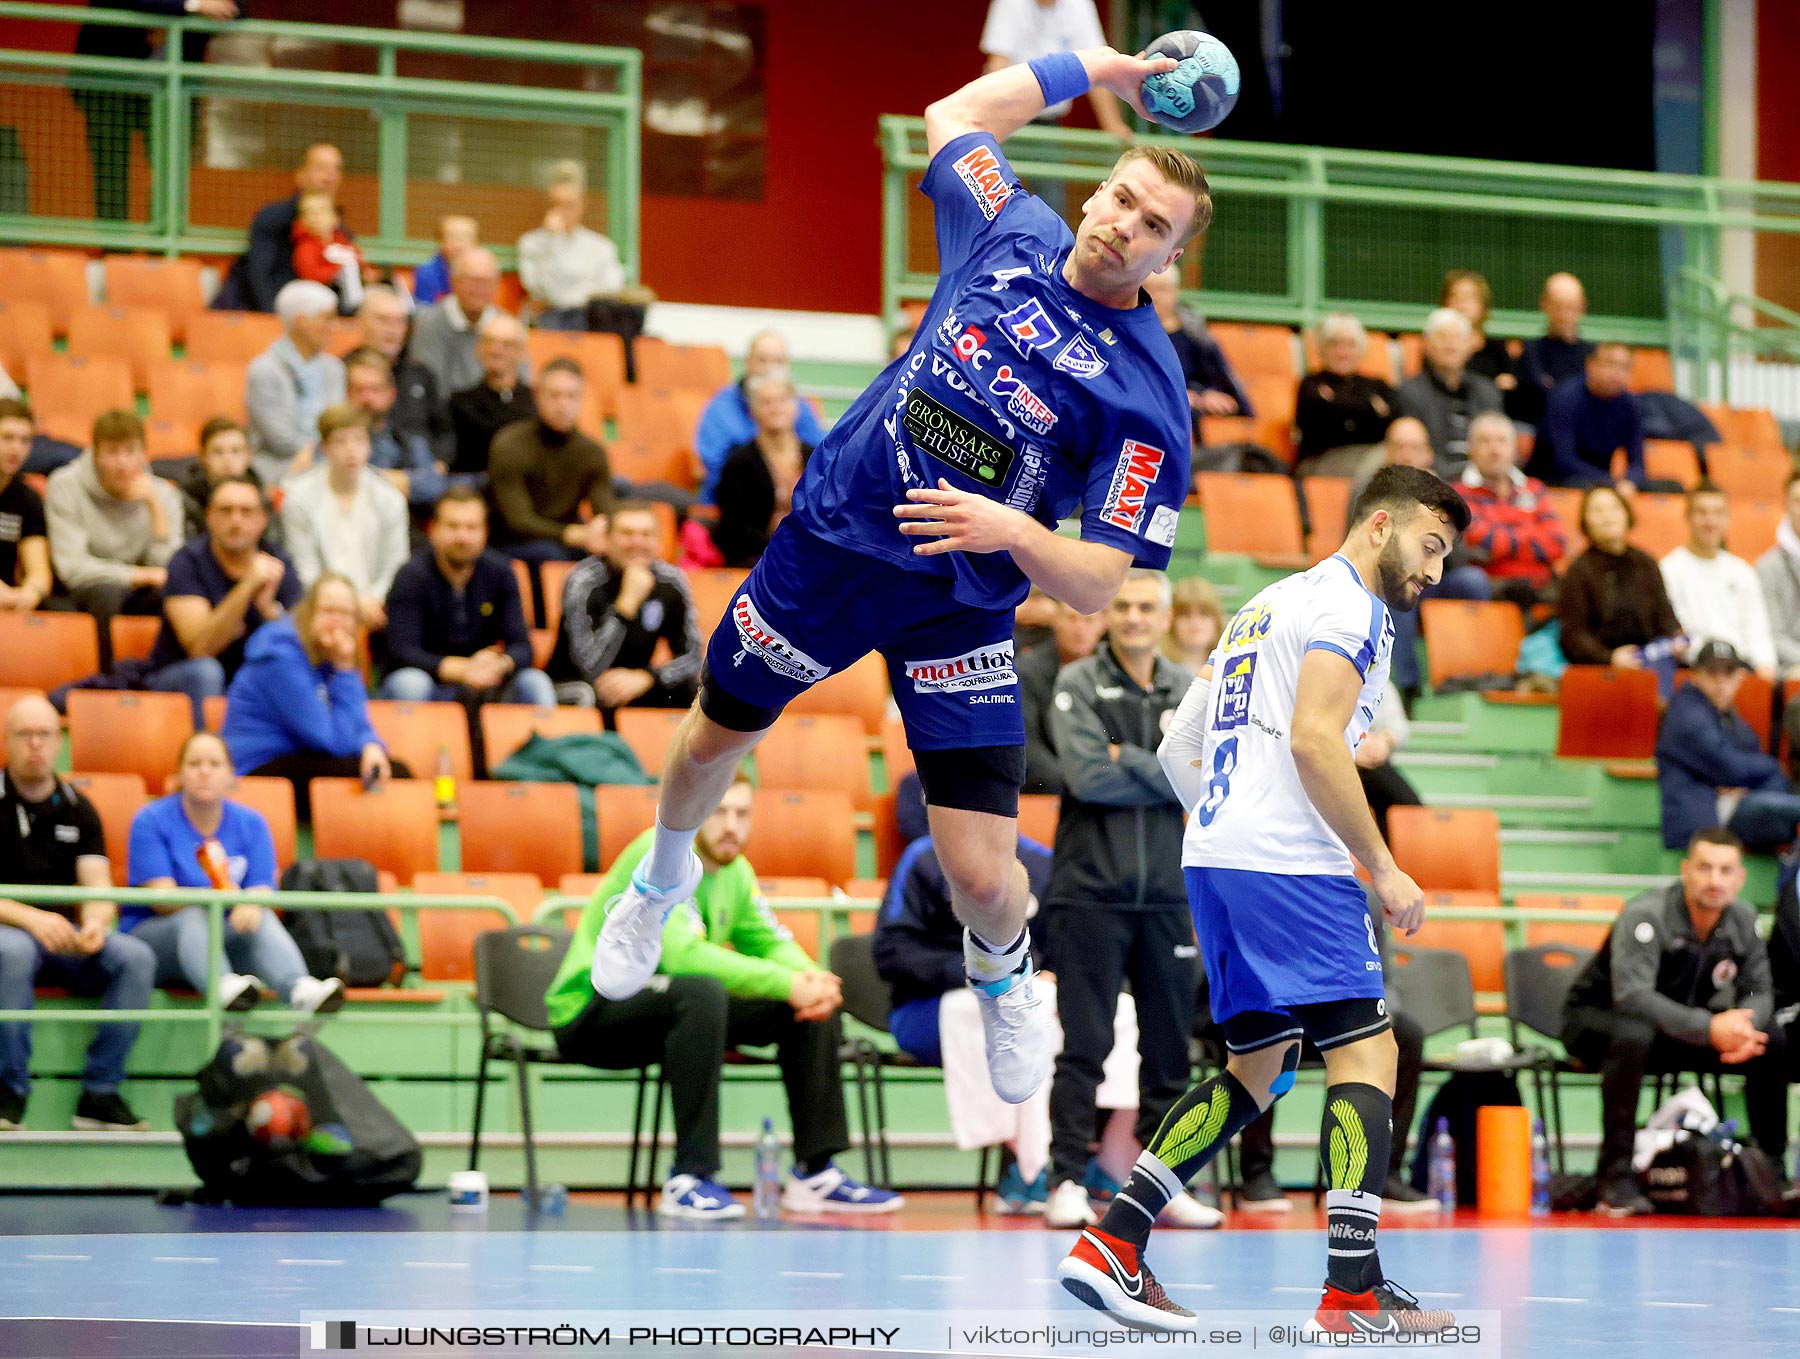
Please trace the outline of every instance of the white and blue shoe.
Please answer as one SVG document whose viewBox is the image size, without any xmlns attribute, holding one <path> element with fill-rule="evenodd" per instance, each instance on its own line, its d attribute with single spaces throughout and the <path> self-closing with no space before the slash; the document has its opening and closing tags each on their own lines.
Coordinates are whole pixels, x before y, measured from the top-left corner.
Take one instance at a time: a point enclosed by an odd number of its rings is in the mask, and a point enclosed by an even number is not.
<svg viewBox="0 0 1800 1359">
<path fill-rule="evenodd" d="M 679 885 L 668 889 L 654 889 L 643 883 L 635 871 L 627 889 L 608 903 L 605 919 L 596 943 L 591 978 L 596 993 L 610 1000 L 626 1000 L 639 993 L 655 973 L 660 959 L 663 925 L 672 910 L 693 898 L 703 875 L 703 866 L 697 854 L 690 853 L 688 871 Z"/>
<path fill-rule="evenodd" d="M 656 1211 L 661 1216 L 686 1220 L 709 1221 L 738 1219 L 745 1216 L 745 1205 L 735 1200 L 726 1188 L 712 1180 L 689 1175 L 677 1175 L 670 1178 L 663 1186 Z"/>
<path fill-rule="evenodd" d="M 784 1184 L 781 1199 L 782 1211 L 800 1214 L 827 1213 L 876 1214 L 895 1212 L 904 1206 L 904 1198 L 897 1193 L 857 1182 L 833 1165 L 815 1175 L 803 1179 L 796 1169 Z"/>
<path fill-rule="evenodd" d="M 970 976 L 969 983 L 978 1003 L 992 1088 L 1003 1101 L 1021 1105 L 1035 1094 L 1049 1074 L 1052 1059 L 1049 1011 L 1034 990 L 1035 967 L 1027 954 L 1023 968 L 995 981 L 981 982 Z"/>
</svg>

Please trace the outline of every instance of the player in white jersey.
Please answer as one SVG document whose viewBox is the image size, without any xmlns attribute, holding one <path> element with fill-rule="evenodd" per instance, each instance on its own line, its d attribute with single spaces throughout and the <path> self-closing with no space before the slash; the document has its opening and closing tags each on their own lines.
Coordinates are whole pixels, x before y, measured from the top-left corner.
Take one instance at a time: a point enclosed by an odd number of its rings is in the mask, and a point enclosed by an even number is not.
<svg viewBox="0 0 1800 1359">
<path fill-rule="evenodd" d="M 1353 761 L 1385 686 L 1394 631 L 1389 610 L 1412 610 L 1470 520 L 1459 493 L 1428 471 L 1392 465 L 1378 472 L 1351 511 L 1351 527 L 1340 551 L 1316 567 L 1268 587 L 1232 618 L 1207 668 L 1178 709 L 1158 753 L 1171 783 L 1191 813 L 1182 858 L 1214 1016 L 1223 1028 L 1229 1055 L 1226 1070 L 1187 1092 L 1170 1113 L 1099 1226 L 1086 1231 L 1057 1272 L 1071 1294 L 1133 1325 L 1163 1331 L 1193 1330 L 1196 1317 L 1170 1301 L 1142 1261 L 1150 1230 L 1161 1208 L 1242 1129 L 1292 1086 L 1304 1036 L 1325 1058 L 1328 1085 L 1320 1147 L 1327 1177 L 1328 1267 L 1321 1303 L 1308 1327 L 1309 1339 L 1435 1333 L 1455 1324 L 1449 1312 L 1425 1309 L 1382 1276 L 1375 1242 L 1389 1157 L 1396 1051 L 1386 1011 L 1375 925 L 1351 858 L 1367 867 L 1387 921 L 1408 934 L 1423 920 L 1423 893 L 1394 863 L 1369 810 Z"/>
</svg>

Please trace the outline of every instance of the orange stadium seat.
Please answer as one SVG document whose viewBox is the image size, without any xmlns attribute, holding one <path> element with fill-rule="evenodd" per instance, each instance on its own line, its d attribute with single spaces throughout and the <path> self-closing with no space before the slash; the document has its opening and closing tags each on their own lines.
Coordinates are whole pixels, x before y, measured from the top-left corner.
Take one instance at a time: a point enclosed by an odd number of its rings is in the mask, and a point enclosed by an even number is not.
<svg viewBox="0 0 1800 1359">
<path fill-rule="evenodd" d="M 760 784 L 768 788 L 834 789 L 846 793 L 857 811 L 872 810 L 864 727 L 854 716 L 794 714 L 790 710 L 769 731 L 754 751 Z"/>
<path fill-rule="evenodd" d="M 1731 407 L 1709 403 L 1696 403 L 1698 407 L 1712 422 L 1726 442 L 1753 451 L 1786 455 L 1786 447 L 1781 438 L 1778 424 L 1772 412 L 1761 408 Z"/>
<path fill-rule="evenodd" d="M 183 341 L 190 317 L 205 309 L 201 262 L 194 257 L 168 258 L 151 256 L 114 254 L 106 256 L 102 264 L 107 300 L 110 305 L 156 309 L 168 318 L 175 340 Z"/>
<path fill-rule="evenodd" d="M 195 314 L 188 323 L 185 350 L 185 358 L 202 362 L 246 364 L 283 336 L 282 326 L 278 318 L 263 313 L 210 311 Z"/>
<path fill-rule="evenodd" d="M 1679 440 L 1647 439 L 1645 443 L 1645 470 L 1650 479 L 1677 481 L 1685 490 L 1692 490 L 1702 479 L 1701 463 L 1692 443 Z"/>
<path fill-rule="evenodd" d="M 1689 539 L 1685 497 L 1673 494 L 1641 493 L 1633 498 L 1632 509 L 1636 522 L 1629 535 L 1629 542 L 1658 560 Z"/>
<path fill-rule="evenodd" d="M 1547 488 L 1547 498 L 1555 516 L 1564 529 L 1569 549 L 1559 566 L 1564 565 L 1581 551 L 1586 539 L 1581 528 L 1580 508 L 1584 493 L 1574 488 Z"/>
<path fill-rule="evenodd" d="M 127 886 L 127 860 L 130 826 L 137 812 L 147 800 L 146 784 L 139 775 L 132 773 L 82 772 L 69 773 L 68 782 L 92 802 L 101 821 L 106 842 L 113 886 Z"/>
<path fill-rule="evenodd" d="M 1427 599 L 1420 605 L 1420 619 L 1429 657 L 1429 680 L 1434 690 L 1448 679 L 1513 675 L 1525 630 L 1520 608 L 1510 603 Z"/>
<path fill-rule="evenodd" d="M 99 672 L 98 630 L 92 615 L 69 613 L 0 611 L 0 686 L 41 688 L 45 692 Z"/>
<path fill-rule="evenodd" d="M 406 883 L 420 873 L 437 871 L 438 863 L 438 813 L 430 778 L 390 779 L 371 791 L 365 791 L 359 779 L 314 778 L 310 785 L 313 821 L 313 847 L 316 857 L 362 858 Z"/>
<path fill-rule="evenodd" d="M 869 653 L 842 670 L 833 673 L 804 691 L 789 704 L 785 711 L 794 715 L 839 714 L 857 717 L 866 736 L 878 737 L 887 716 L 890 691 L 886 661 L 877 653 Z"/>
<path fill-rule="evenodd" d="M 114 663 L 127 659 L 143 660 L 149 657 L 163 621 L 159 616 L 119 615 L 110 619 L 109 632 Z"/>
<path fill-rule="evenodd" d="M 1060 796 L 1047 794 L 1023 794 L 1020 798 L 1018 822 L 1020 833 L 1047 847 L 1054 847 L 1061 802 Z"/>
<path fill-rule="evenodd" d="M 697 390 L 710 395 L 733 381 L 733 372 L 729 357 L 723 349 L 715 346 L 676 345 L 639 337 L 633 347 L 637 382 L 641 387 Z"/>
<path fill-rule="evenodd" d="M 135 410 L 135 397 L 130 368 L 125 361 L 111 357 L 90 358 L 71 354 L 51 354 L 29 360 L 26 371 L 30 402 L 42 432 L 84 448 L 90 443 L 94 419 L 104 411 L 116 409 Z"/>
<path fill-rule="evenodd" d="M 52 353 L 54 346 L 50 310 L 47 304 L 36 300 L 10 299 L 0 302 L 0 362 L 9 374 L 22 376 L 30 359 Z"/>
<path fill-rule="evenodd" d="M 72 354 L 95 358 L 116 358 L 127 362 L 135 391 L 147 391 L 150 372 L 155 365 L 168 361 L 173 344 L 173 335 L 168 319 L 162 312 L 145 308 L 116 306 L 77 308 L 70 319 L 69 350 Z"/>
<path fill-rule="evenodd" d="M 598 866 L 604 873 L 636 837 L 654 824 L 660 790 L 654 786 L 601 785 L 595 788 L 595 804 L 598 827 L 599 851 Z M 761 863 L 753 855 L 752 863 Z"/>
<path fill-rule="evenodd" d="M 8 301 L 35 301 L 44 304 L 49 310 L 54 331 L 59 337 L 67 334 L 72 316 L 77 309 L 91 304 L 93 299 L 87 276 L 87 256 L 78 251 L 45 249 L 0 249 L 0 276 L 5 276 Z"/>
<path fill-rule="evenodd" d="M 1500 921 L 1448 920 L 1432 916 L 1435 909 L 1453 906 L 1499 906 L 1497 894 L 1483 892 L 1426 890 L 1426 919 L 1417 933 L 1398 942 L 1408 947 L 1448 949 L 1462 954 L 1469 966 L 1473 987 L 1477 992 L 1498 993 L 1504 991 L 1503 962 L 1506 951 L 1506 925 Z"/>
<path fill-rule="evenodd" d="M 1514 898 L 1513 905 L 1518 910 L 1556 909 L 1587 912 L 1595 918 L 1590 922 L 1527 921 L 1526 927 L 1526 946 L 1554 943 L 1598 950 L 1624 905 L 1624 898 L 1610 895 L 1553 895 L 1523 894 Z"/>
<path fill-rule="evenodd" d="M 297 860 L 297 819 L 293 784 L 285 778 L 260 776 L 239 776 L 230 794 L 230 798 L 259 812 L 269 824 L 274 843 L 277 868 L 283 870 Z"/>
<path fill-rule="evenodd" d="M 1313 476 L 1302 479 L 1300 486 L 1301 494 L 1306 504 L 1311 527 L 1307 540 L 1308 553 L 1316 560 L 1322 560 L 1340 547 L 1347 532 L 1352 479 L 1347 477 Z"/>
<path fill-rule="evenodd" d="M 1793 459 L 1778 444 L 1773 450 L 1728 443 L 1710 445 L 1707 454 L 1708 478 L 1734 500 L 1778 502 L 1784 497 L 1786 481 L 1793 471 Z"/>
<path fill-rule="evenodd" d="M 608 419 L 616 415 L 620 390 L 625 384 L 625 353 L 622 337 L 609 333 L 532 330 L 527 337 L 528 358 L 534 373 L 540 372 L 543 366 L 554 358 L 569 358 L 580 367 L 590 389 L 597 394 L 600 410 Z"/>
<path fill-rule="evenodd" d="M 176 767 L 180 748 L 193 730 L 192 704 L 184 694 L 77 689 L 70 692 L 67 701 L 71 767 L 88 772 L 137 773 L 149 788 L 161 788 L 163 781 Z"/>
<path fill-rule="evenodd" d="M 198 455 L 200 425 L 152 416 L 144 420 L 146 453 L 152 461 L 184 459 Z"/>
<path fill-rule="evenodd" d="M 544 627 L 554 633 L 560 628 L 564 594 L 568 578 L 577 563 L 564 560 L 542 562 L 539 567 L 545 610 Z"/>
<path fill-rule="evenodd" d="M 849 796 L 834 790 L 759 790 L 754 803 L 754 821 L 745 853 L 760 873 L 778 876 L 815 876 L 838 885 L 855 877 L 855 821 Z"/>
<path fill-rule="evenodd" d="M 675 732 L 686 715 L 686 710 L 627 707 L 617 710 L 614 716 L 616 731 L 637 757 L 645 772 L 654 778 L 660 778 L 664 761 Z"/>
<path fill-rule="evenodd" d="M 215 732 L 222 731 L 228 704 L 226 695 L 207 696 L 203 703 L 203 707 L 206 729 Z"/>
<path fill-rule="evenodd" d="M 240 363 L 165 359 L 150 367 L 147 392 L 151 413 L 159 418 L 190 426 L 197 445 L 198 431 L 207 420 L 223 414 L 241 422 L 245 419 L 246 367 Z"/>
<path fill-rule="evenodd" d="M 687 439 L 675 440 L 620 437 L 607 444 L 610 471 L 616 476 L 634 485 L 665 483 L 690 491 L 698 488 L 701 479 L 699 462 L 689 448 Z"/>
<path fill-rule="evenodd" d="M 1395 337 L 1400 354 L 1400 376 L 1402 381 L 1417 375 L 1422 368 L 1422 336 L 1417 333 L 1402 333 Z"/>
<path fill-rule="evenodd" d="M 748 571 L 736 568 L 712 568 L 688 572 L 690 589 L 694 602 L 698 624 L 703 635 L 709 635 L 723 618 L 732 598 L 748 576 Z"/>
<path fill-rule="evenodd" d="M 1199 498 L 1206 513 L 1207 547 L 1209 553 L 1235 553 L 1299 558 L 1304 550 L 1294 484 L 1287 476 L 1225 473 L 1200 473 L 1197 478 Z"/>
<path fill-rule="evenodd" d="M 1246 381 L 1254 377 L 1277 379 L 1286 383 L 1291 395 L 1301 375 L 1297 370 L 1294 352 L 1294 334 L 1286 326 L 1253 323 L 1209 322 L 1206 330 L 1218 344 L 1238 376 Z"/>
<path fill-rule="evenodd" d="M 463 870 L 471 872 L 499 873 L 528 872 L 547 882 L 584 869 L 579 791 L 574 784 L 475 781 L 464 786 L 460 793 L 460 826 Z"/>
<path fill-rule="evenodd" d="M 1775 545 L 1777 531 L 1784 513 L 1779 496 L 1771 501 L 1732 500 L 1729 509 L 1728 544 L 1734 553 L 1753 563 Z"/>
<path fill-rule="evenodd" d="M 461 786 L 474 778 L 466 709 L 457 702 L 411 702 L 392 700 L 371 700 L 368 704 L 369 719 L 393 758 L 407 763 L 416 779 L 429 780 L 436 775 L 441 754 L 448 753 L 451 773 Z"/>
<path fill-rule="evenodd" d="M 883 720 L 880 735 L 887 789 L 894 789 L 905 774 L 914 770 L 915 760 L 907 739 L 904 724 L 899 717 L 888 717 Z"/>
<path fill-rule="evenodd" d="M 419 939 L 421 980 L 474 982 L 474 941 L 479 934 L 510 927 L 502 912 L 473 909 L 419 908 L 416 912 Z M 522 923 L 529 921 L 542 896 L 542 883 L 529 873 L 470 874 L 433 872 L 415 874 L 410 884 L 416 894 L 432 896 L 494 896 L 507 902 Z"/>
<path fill-rule="evenodd" d="M 884 875 L 891 874 L 904 851 L 907 843 L 901 832 L 898 819 L 898 794 L 891 789 L 876 796 L 874 801 L 872 834 L 874 845 L 876 871 Z"/>
<path fill-rule="evenodd" d="M 1500 887 L 1500 850 L 1498 814 L 1485 808 L 1448 808 L 1408 806 L 1390 808 L 1388 819 L 1389 840 L 1397 863 L 1425 891 L 1477 891 L 1498 894 Z"/>
<path fill-rule="evenodd" d="M 1632 350 L 1629 385 L 1633 392 L 1673 392 L 1675 383 L 1673 366 L 1668 349 L 1640 347 Z"/>
<path fill-rule="evenodd" d="M 1658 680 L 1652 672 L 1623 670 L 1607 666 L 1570 666 L 1562 676 L 1559 688 L 1560 720 L 1556 755 L 1563 758 L 1646 759 L 1653 757 L 1660 712 Z"/>
<path fill-rule="evenodd" d="M 548 737 L 581 734 L 598 734 L 603 727 L 597 710 L 566 706 L 539 708 L 525 704 L 486 703 L 480 706 L 480 719 L 486 765 L 490 773 L 525 744 L 534 733 Z"/>
</svg>

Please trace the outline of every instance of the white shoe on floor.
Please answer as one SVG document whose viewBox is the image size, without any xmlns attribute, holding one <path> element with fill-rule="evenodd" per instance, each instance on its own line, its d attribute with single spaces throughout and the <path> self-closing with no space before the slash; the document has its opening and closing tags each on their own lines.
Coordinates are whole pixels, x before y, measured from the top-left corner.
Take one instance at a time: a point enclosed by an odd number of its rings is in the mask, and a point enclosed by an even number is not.
<svg viewBox="0 0 1800 1359">
<path fill-rule="evenodd" d="M 337 978 L 322 979 L 305 975 L 296 982 L 289 996 L 289 1005 L 293 1009 L 316 1015 L 326 1015 L 341 1009 L 346 999 L 346 989 L 342 980 Z"/>
<path fill-rule="evenodd" d="M 1047 1079 L 1052 1061 L 1049 1010 L 1037 994 L 1034 986 L 1035 968 L 1028 956 L 1023 970 L 991 983 L 968 979 L 981 1016 L 991 1085 L 997 1095 L 1008 1104 L 1020 1104 L 1031 1098 Z"/>
<path fill-rule="evenodd" d="M 704 872 L 698 855 L 690 852 L 688 870 L 678 886 L 661 890 L 648 887 L 639 878 L 643 865 L 633 874 L 628 888 L 608 903 L 606 916 L 596 943 L 591 978 L 595 992 L 610 1000 L 625 1000 L 639 993 L 655 972 L 660 958 L 663 924 L 671 910 L 692 899 Z"/>
<path fill-rule="evenodd" d="M 1158 1225 L 1166 1227 L 1192 1229 L 1216 1229 L 1222 1225 L 1225 1216 L 1217 1209 L 1202 1203 L 1185 1191 L 1169 1200 L 1158 1218 Z"/>
<path fill-rule="evenodd" d="M 261 981 L 256 977 L 248 974 L 224 973 L 219 980 L 219 992 L 222 1005 L 227 1012 L 243 1012 L 252 1009 L 260 1002 L 262 993 Z"/>
<path fill-rule="evenodd" d="M 1099 1220 L 1089 1201 L 1088 1190 L 1079 1183 L 1071 1180 L 1062 1182 L 1051 1191 L 1044 1210 L 1045 1226 L 1055 1229 L 1077 1229 L 1094 1225 Z"/>
</svg>

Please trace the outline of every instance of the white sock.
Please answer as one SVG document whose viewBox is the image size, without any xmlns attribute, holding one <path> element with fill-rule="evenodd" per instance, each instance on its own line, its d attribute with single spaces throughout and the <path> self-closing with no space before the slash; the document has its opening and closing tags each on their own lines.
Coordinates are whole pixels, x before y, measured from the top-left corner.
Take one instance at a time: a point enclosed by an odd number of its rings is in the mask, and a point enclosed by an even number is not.
<svg viewBox="0 0 1800 1359">
<path fill-rule="evenodd" d="M 655 826 L 655 832 L 650 850 L 639 869 L 642 882 L 653 889 L 666 890 L 677 886 L 686 878 L 698 828 L 683 830 L 672 829 L 663 824 L 659 814 Z"/>
<path fill-rule="evenodd" d="M 965 927 L 964 940 L 965 967 L 969 977 L 978 982 L 992 982 L 1018 971 L 1028 950 L 1029 940 L 1028 930 L 1022 928 L 1017 937 L 1008 944 L 996 945 L 983 938 L 971 929 Z"/>
</svg>

